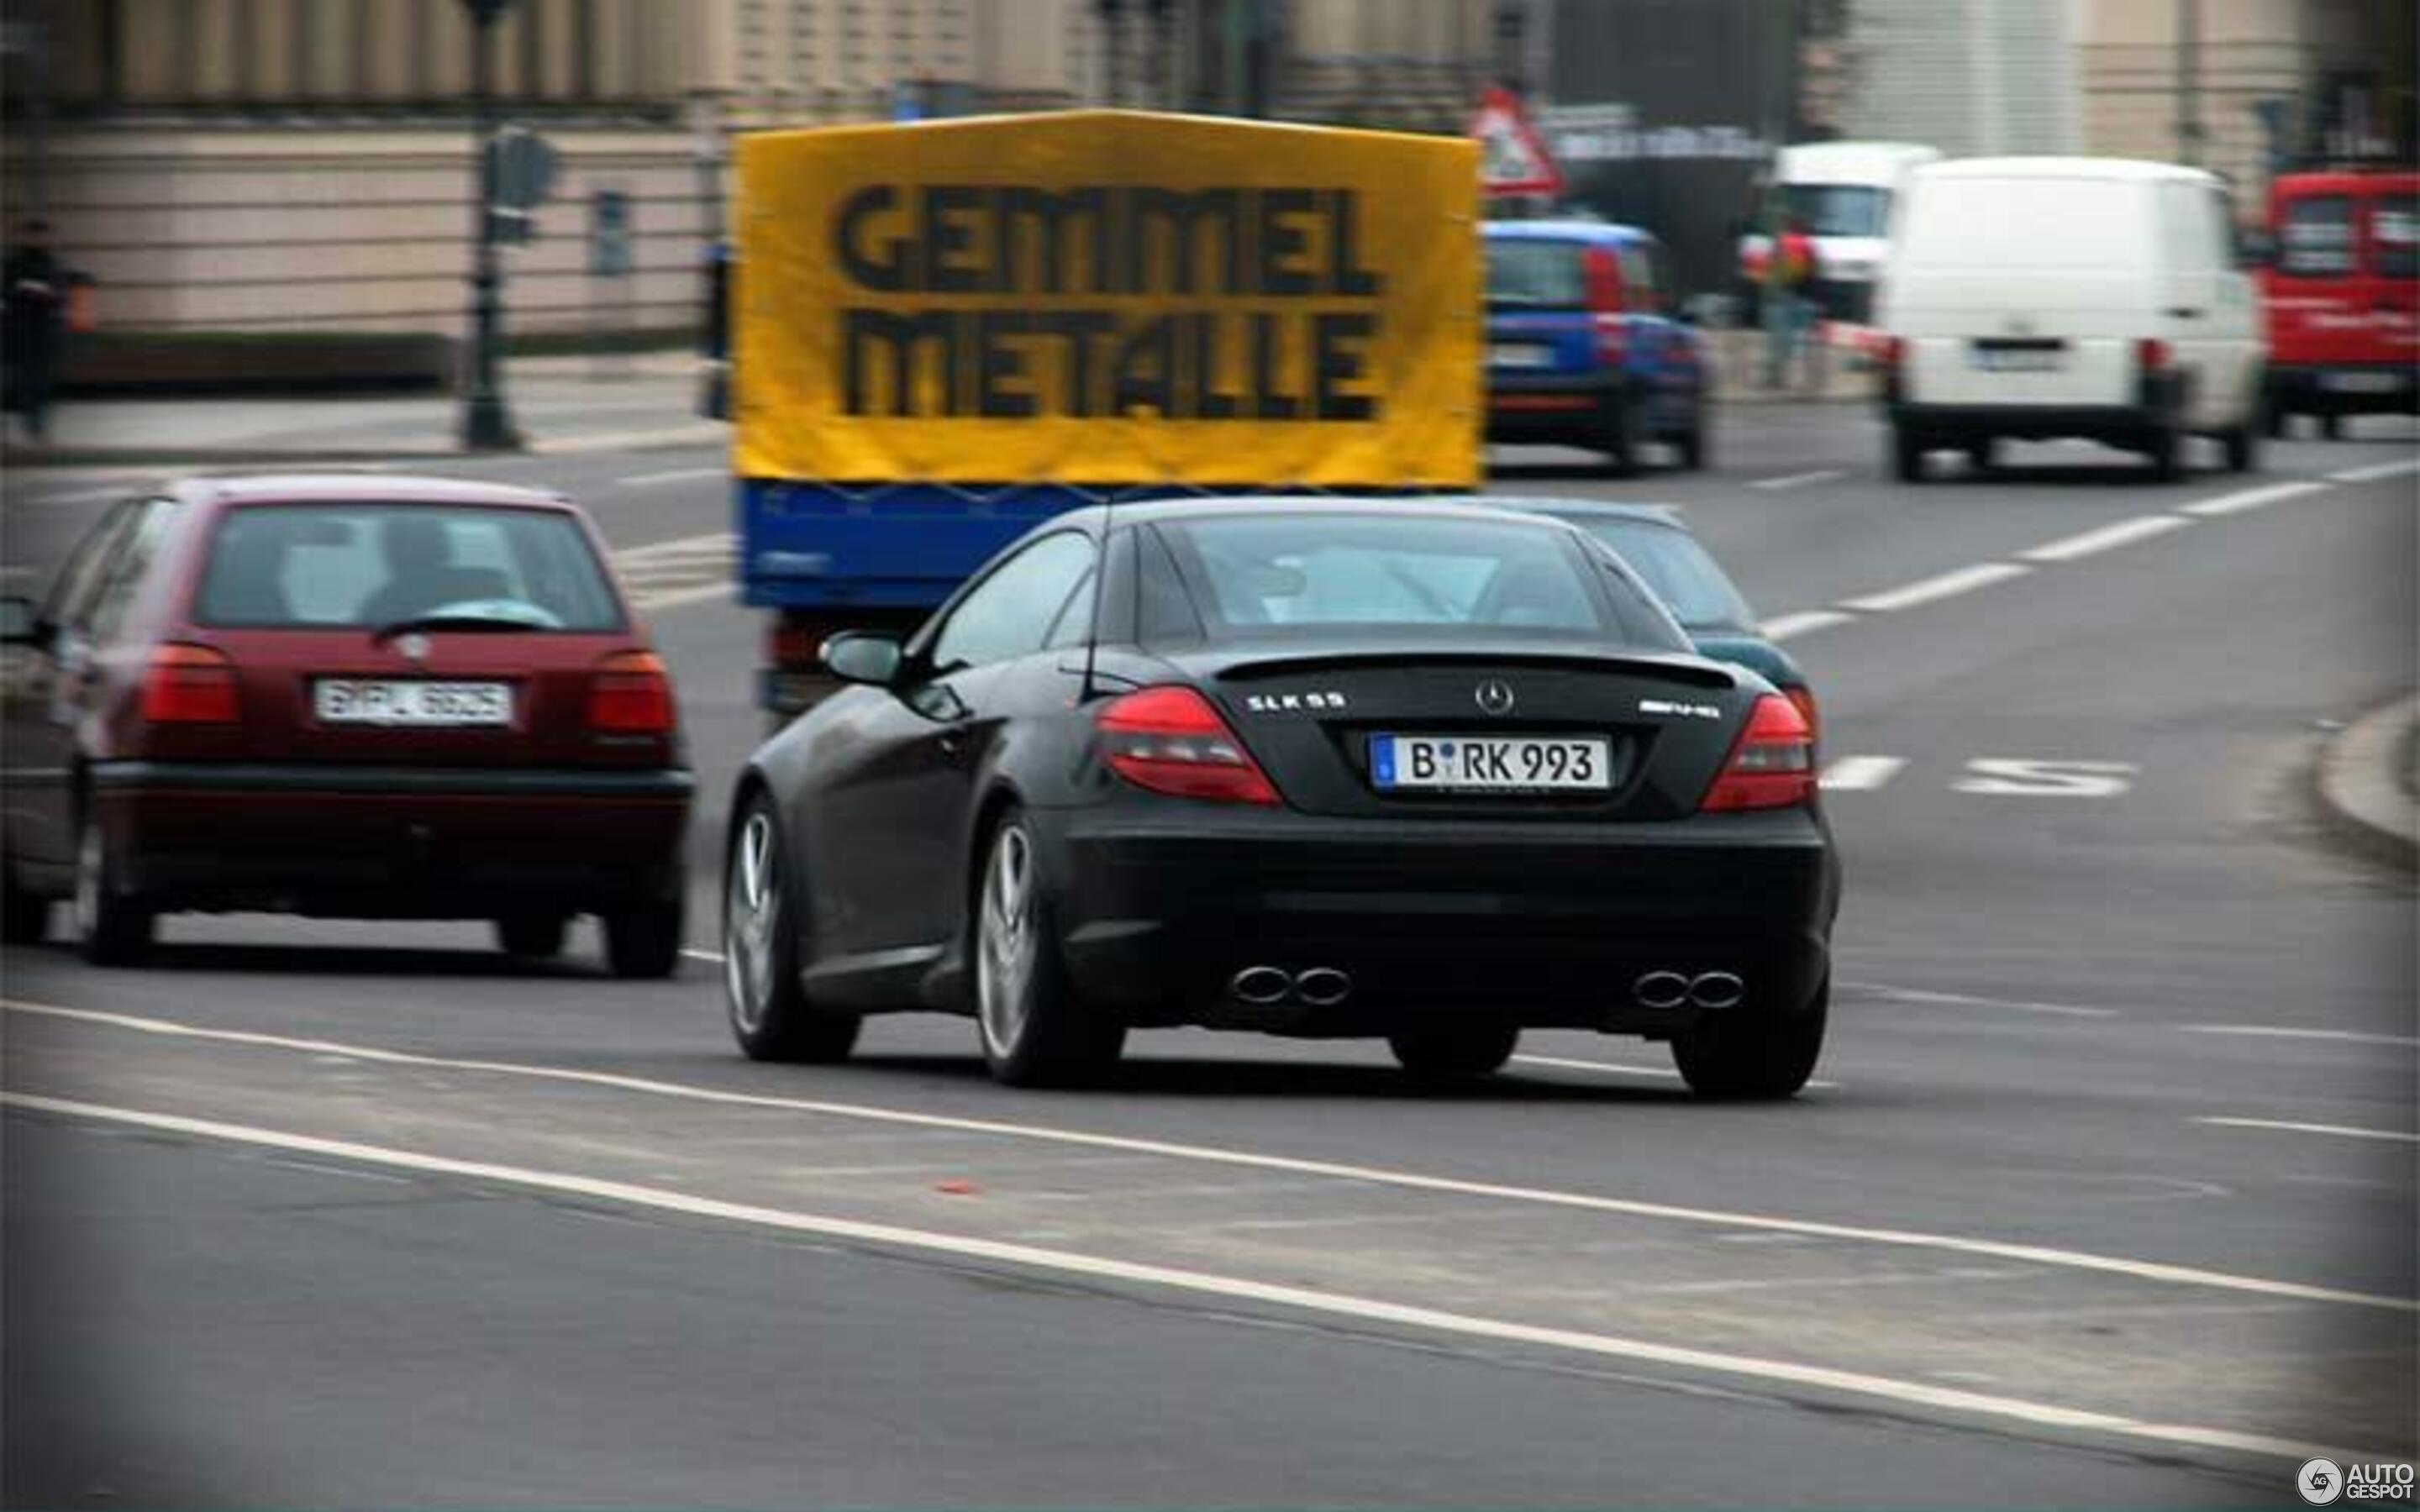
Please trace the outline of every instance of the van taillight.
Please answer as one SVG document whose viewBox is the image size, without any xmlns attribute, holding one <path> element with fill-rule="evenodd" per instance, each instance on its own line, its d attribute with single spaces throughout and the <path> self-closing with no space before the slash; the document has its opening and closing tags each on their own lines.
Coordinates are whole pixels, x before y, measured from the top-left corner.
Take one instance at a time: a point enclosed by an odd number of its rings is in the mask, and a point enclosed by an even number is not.
<svg viewBox="0 0 2420 1512">
<path fill-rule="evenodd" d="M 2136 351 L 2139 371 L 2146 373 L 2159 372 L 2168 365 L 2171 354 L 2168 344 L 2159 339 L 2148 338 L 2137 341 Z"/>
<path fill-rule="evenodd" d="M 587 721 L 591 731 L 621 734 L 668 734 L 675 728 L 676 713 L 671 683 L 661 659 L 651 652 L 629 652 L 608 656 L 592 672 Z"/>
<path fill-rule="evenodd" d="M 1125 781 L 1149 791 L 1175 796 L 1273 806 L 1280 800 L 1273 785 L 1217 710 L 1198 690 L 1181 686 L 1160 686 L 1125 695 L 1106 705 L 1095 717 L 1109 766 Z"/>
<path fill-rule="evenodd" d="M 1908 343 L 1905 337 L 1898 335 L 1885 335 L 1880 343 L 1880 356 L 1884 368 L 1889 373 L 1898 373 L 1902 369 L 1906 359 Z"/>
<path fill-rule="evenodd" d="M 1701 812 L 1787 808 L 1804 804 L 1814 796 L 1817 782 L 1813 759 L 1813 731 L 1793 702 L 1777 694 L 1761 695 L 1722 771 L 1701 803 Z"/>
<path fill-rule="evenodd" d="M 159 647 L 148 660 L 142 687 L 141 709 L 143 718 L 148 723 L 232 724 L 239 720 L 238 674 L 233 661 L 224 654 L 211 648 L 188 644 L 169 644 Z"/>
</svg>

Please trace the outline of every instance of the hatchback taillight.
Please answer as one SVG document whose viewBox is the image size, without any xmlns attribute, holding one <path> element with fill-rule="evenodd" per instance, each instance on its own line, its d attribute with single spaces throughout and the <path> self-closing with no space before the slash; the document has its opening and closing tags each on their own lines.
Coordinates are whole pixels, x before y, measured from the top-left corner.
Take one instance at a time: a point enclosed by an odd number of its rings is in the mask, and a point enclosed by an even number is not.
<svg viewBox="0 0 2420 1512">
<path fill-rule="evenodd" d="M 1812 729 L 1792 702 L 1778 694 L 1761 696 L 1724 767 L 1700 805 L 1701 812 L 1787 808 L 1808 802 L 1816 791 Z"/>
<path fill-rule="evenodd" d="M 651 652 L 628 652 L 609 656 L 597 664 L 591 676 L 587 723 L 592 731 L 620 734 L 668 734 L 675 728 L 676 715 L 672 686 L 661 659 Z"/>
<path fill-rule="evenodd" d="M 1593 338 L 1599 363 L 1607 367 L 1620 366 L 1623 361 L 1625 301 L 1619 258 L 1613 250 L 1603 245 L 1586 248 L 1583 264 L 1585 297 L 1592 317 Z"/>
<path fill-rule="evenodd" d="M 1096 717 L 1109 766 L 1123 780 L 1145 790 L 1175 796 L 1273 806 L 1280 801 L 1273 785 L 1211 702 L 1192 687 L 1168 686 L 1146 688 L 1120 698 L 1104 707 Z"/>
<path fill-rule="evenodd" d="M 240 718 L 237 670 L 231 659 L 219 650 L 198 645 L 173 643 L 156 648 L 148 662 L 142 686 L 141 709 L 143 718 L 148 723 L 232 724 Z"/>
</svg>

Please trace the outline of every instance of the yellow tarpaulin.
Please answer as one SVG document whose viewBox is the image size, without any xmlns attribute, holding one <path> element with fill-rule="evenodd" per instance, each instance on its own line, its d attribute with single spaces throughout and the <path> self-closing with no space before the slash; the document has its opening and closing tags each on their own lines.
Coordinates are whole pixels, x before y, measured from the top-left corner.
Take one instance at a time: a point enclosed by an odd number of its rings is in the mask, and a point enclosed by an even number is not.
<svg viewBox="0 0 2420 1512">
<path fill-rule="evenodd" d="M 739 141 L 736 469 L 741 476 L 841 481 L 1470 486 L 1480 480 L 1481 316 L 1475 145 L 1466 140 L 1114 111 L 761 133 Z"/>
</svg>

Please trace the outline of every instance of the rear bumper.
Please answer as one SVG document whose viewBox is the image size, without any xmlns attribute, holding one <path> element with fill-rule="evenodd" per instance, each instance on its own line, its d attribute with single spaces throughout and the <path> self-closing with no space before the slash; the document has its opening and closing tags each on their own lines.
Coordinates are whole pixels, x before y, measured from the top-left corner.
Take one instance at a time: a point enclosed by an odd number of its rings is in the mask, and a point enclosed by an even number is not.
<svg viewBox="0 0 2420 1512">
<path fill-rule="evenodd" d="M 90 775 L 97 817 L 120 852 L 125 887 L 162 909 L 252 909 L 353 918 L 478 918 L 520 908 L 594 912 L 677 891 L 694 779 L 685 768 L 628 771 L 411 768 L 301 764 L 117 762 L 96 764 Z"/>
<path fill-rule="evenodd" d="M 1937 405 L 1897 403 L 1886 406 L 1892 426 L 1943 447 L 1993 438 L 2034 440 L 2081 438 L 2126 448 L 2147 447 L 2178 424 L 2178 410 L 2163 403 L 2111 406 Z"/>
<path fill-rule="evenodd" d="M 2273 364 L 2268 370 L 2269 392 L 2273 405 L 2288 412 L 2319 414 L 2395 413 L 2420 413 L 2420 375 L 2406 363 Z"/>
<path fill-rule="evenodd" d="M 1199 1024 L 1311 1036 L 1372 1035 L 1419 1017 L 1489 1015 L 1528 1026 L 1570 1026 L 1664 1036 L 1688 1026 L 1699 1009 L 1649 1010 L 1634 1001 L 1631 985 L 1645 971 L 1732 971 L 1747 983 L 1744 1012 L 1798 1010 L 1826 976 L 1839 872 L 1823 823 L 1809 810 L 1717 815 L 1576 834 L 1571 825 L 1444 823 L 1417 831 L 1282 813 L 1225 814 L 1204 805 L 1181 819 L 1091 816 L 1072 822 L 1049 864 L 1063 885 L 1060 923 L 1066 960 L 1080 990 L 1133 1024 Z M 1254 965 L 1342 970 L 1353 980 L 1352 995 L 1334 1006 L 1244 1004 L 1229 992 L 1234 974 Z"/>
<path fill-rule="evenodd" d="M 1487 440 L 1552 442 L 1575 439 L 1590 443 L 1617 430 L 1619 407 L 1629 399 L 1630 390 L 1621 380 L 1600 373 L 1573 378 L 1489 378 L 1487 393 L 1486 435 Z"/>
</svg>

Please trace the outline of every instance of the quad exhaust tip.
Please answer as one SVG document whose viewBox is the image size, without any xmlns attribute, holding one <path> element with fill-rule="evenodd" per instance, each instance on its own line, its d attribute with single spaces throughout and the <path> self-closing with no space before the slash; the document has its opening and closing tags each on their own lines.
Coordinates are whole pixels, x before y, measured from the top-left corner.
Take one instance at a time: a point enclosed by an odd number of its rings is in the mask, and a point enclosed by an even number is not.
<svg viewBox="0 0 2420 1512">
<path fill-rule="evenodd" d="M 1708 971 L 1692 977 L 1668 968 L 1642 973 L 1633 984 L 1635 1002 L 1649 1009 L 1667 1010 L 1681 1007 L 1685 1003 L 1712 1011 L 1736 1007 L 1745 997 L 1745 982 L 1738 975 L 1725 971 Z"/>
<path fill-rule="evenodd" d="M 1229 982 L 1229 994 L 1237 1000 L 1255 1007 L 1273 1006 L 1292 999 L 1315 1008 L 1332 1007 L 1342 1002 L 1353 993 L 1352 978 L 1342 970 L 1327 967 L 1312 967 L 1296 975 L 1272 965 L 1251 965 L 1237 971 Z"/>
</svg>

